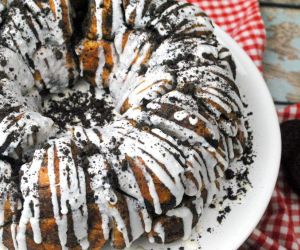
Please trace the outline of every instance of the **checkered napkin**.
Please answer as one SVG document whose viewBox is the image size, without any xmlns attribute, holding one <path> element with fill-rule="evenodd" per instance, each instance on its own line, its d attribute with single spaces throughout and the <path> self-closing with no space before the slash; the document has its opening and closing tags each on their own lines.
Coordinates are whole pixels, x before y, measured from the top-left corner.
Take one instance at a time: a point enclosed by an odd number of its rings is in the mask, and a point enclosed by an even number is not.
<svg viewBox="0 0 300 250">
<path fill-rule="evenodd" d="M 300 249 L 300 197 L 296 195 L 284 181 L 281 173 L 280 175 L 277 184 L 266 212 L 258 226 L 240 249 L 276 250 L 281 249 L 296 250 Z M 187 0 L 198 5 L 223 29 L 233 37 L 244 49 L 252 59 L 262 72 L 262 59 L 266 36 L 263 22 L 260 14 L 258 0 Z M 292 119 L 300 119 L 300 103 L 282 110 L 278 110 L 278 114 L 280 122 Z"/>
<path fill-rule="evenodd" d="M 252 59 L 260 70 L 262 71 L 262 61 L 264 48 L 266 37 L 264 25 L 260 14 L 258 0 L 187 0 L 199 6 L 213 19 L 213 21 L 234 38 L 234 40 L 238 42 Z"/>
<path fill-rule="evenodd" d="M 258 226 L 244 245 L 245 249 L 253 248 L 257 249 L 258 245 L 260 249 L 270 250 L 268 249 L 281 249 L 296 250 L 300 249 L 300 196 L 293 192 L 287 183 L 284 181 L 282 173 L 280 173 L 271 201 L 266 212 Z M 295 105 L 289 106 L 283 109 L 277 111 L 280 122 L 297 119 L 300 119 L 300 103 Z"/>
</svg>

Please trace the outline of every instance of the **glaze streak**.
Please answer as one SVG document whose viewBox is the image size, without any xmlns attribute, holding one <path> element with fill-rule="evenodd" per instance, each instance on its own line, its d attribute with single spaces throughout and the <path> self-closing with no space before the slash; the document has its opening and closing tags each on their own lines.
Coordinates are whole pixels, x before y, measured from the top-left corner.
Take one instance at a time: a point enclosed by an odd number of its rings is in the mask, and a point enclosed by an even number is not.
<svg viewBox="0 0 300 250">
<path fill-rule="evenodd" d="M 10 249 L 101 249 L 109 240 L 116 249 L 128 247 L 137 239 L 146 234 L 150 242 L 169 243 L 181 238 L 188 239 L 202 212 L 204 206 L 221 187 L 221 180 L 232 162 L 242 156 L 247 139 L 247 135 L 242 115 L 243 107 L 239 91 L 235 83 L 236 68 L 229 50 L 219 43 L 214 34 L 214 28 L 209 18 L 196 6 L 182 2 L 166 0 L 90 0 L 88 4 L 84 1 L 52 0 L 16 0 L 11 2 L 1 1 L 0 10 L 6 13 L 1 25 L 0 54 L 0 171 L 0 247 Z M 80 10 L 88 8 L 86 17 Z"/>
</svg>

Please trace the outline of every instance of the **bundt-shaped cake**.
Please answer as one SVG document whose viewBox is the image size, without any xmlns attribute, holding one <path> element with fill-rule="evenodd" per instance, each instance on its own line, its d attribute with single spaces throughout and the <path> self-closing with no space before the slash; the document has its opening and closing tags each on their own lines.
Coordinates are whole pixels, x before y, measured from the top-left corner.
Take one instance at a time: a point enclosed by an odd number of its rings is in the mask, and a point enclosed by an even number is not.
<svg viewBox="0 0 300 250">
<path fill-rule="evenodd" d="M 220 188 L 224 173 L 231 163 L 242 155 L 247 136 L 243 118 L 243 107 L 239 91 L 235 83 L 235 64 L 229 51 L 219 43 L 214 34 L 214 27 L 206 14 L 192 4 L 171 0 L 2 0 L 0 8 L 2 20 L 0 34 L 0 224 L 0 249 L 101 249 L 108 241 L 117 249 L 125 248 L 142 236 L 147 236 L 151 242 L 168 243 L 182 238 L 188 239 L 201 214 L 204 206 Z"/>
</svg>

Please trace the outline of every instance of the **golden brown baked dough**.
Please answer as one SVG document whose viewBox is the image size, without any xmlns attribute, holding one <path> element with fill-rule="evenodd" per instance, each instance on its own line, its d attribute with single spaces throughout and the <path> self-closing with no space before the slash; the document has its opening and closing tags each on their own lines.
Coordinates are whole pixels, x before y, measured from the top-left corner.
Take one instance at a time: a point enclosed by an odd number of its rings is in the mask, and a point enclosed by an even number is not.
<svg viewBox="0 0 300 250">
<path fill-rule="evenodd" d="M 187 239 L 202 213 L 203 205 L 211 200 L 212 193 L 217 192 L 225 171 L 231 163 L 242 155 L 247 137 L 242 114 L 243 107 L 238 88 L 235 84 L 235 66 L 229 51 L 217 41 L 211 21 L 201 10 L 190 4 L 169 0 L 90 0 L 88 6 L 84 1 L 52 0 L 15 0 L 9 7 L 1 29 L 0 52 L 0 209 L 4 214 L 0 221 L 0 247 L 12 249 L 100 249 L 109 241 L 115 249 L 123 249 L 142 236 L 148 237 L 151 242 L 168 243 L 182 238 Z M 48 117 L 41 114 L 43 100 L 56 93 L 58 99 L 67 96 L 71 88 L 83 79 L 89 83 L 79 85 L 79 91 L 90 91 L 95 97 L 101 92 L 108 92 L 113 101 L 117 118 L 102 127 L 90 125 L 85 127 L 72 125 L 61 127 Z M 82 13 L 83 8 L 88 8 L 87 16 Z"/>
</svg>

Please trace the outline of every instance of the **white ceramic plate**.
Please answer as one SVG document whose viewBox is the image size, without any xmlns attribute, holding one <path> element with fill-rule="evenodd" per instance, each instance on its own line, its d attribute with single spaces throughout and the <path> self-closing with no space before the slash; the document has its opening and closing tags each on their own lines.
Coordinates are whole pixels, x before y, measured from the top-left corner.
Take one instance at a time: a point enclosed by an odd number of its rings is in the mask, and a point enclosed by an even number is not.
<svg viewBox="0 0 300 250">
<path fill-rule="evenodd" d="M 266 84 L 260 73 L 252 61 L 240 46 L 228 35 L 220 29 L 216 27 L 216 33 L 219 38 L 231 51 L 235 59 L 237 66 L 237 84 L 239 87 L 242 95 L 245 95 L 245 100 L 249 107 L 248 109 L 254 113 L 251 117 L 250 122 L 254 137 L 253 144 L 253 148 L 257 156 L 249 170 L 250 171 L 249 178 L 252 184 L 253 188 L 248 191 L 241 204 L 232 206 L 232 211 L 224 221 L 222 225 L 216 228 L 213 233 L 203 232 L 200 244 L 203 249 L 226 250 L 230 250 L 237 249 L 247 238 L 255 228 L 267 207 L 276 183 L 280 164 L 281 152 L 281 139 L 279 125 L 275 108 L 273 101 Z M 207 226 L 211 223 L 211 217 L 204 214 L 203 218 L 200 222 Z"/>
<path fill-rule="evenodd" d="M 166 248 L 178 249 L 181 245 L 187 250 L 201 249 L 216 250 L 230 250 L 237 249 L 247 238 L 255 228 L 265 211 L 271 197 L 277 178 L 279 169 L 281 152 L 280 130 L 274 105 L 266 84 L 260 73 L 252 61 L 233 39 L 219 28 L 217 26 L 216 33 L 220 41 L 230 49 L 235 59 L 237 66 L 237 83 L 243 96 L 245 96 L 245 101 L 249 106 L 247 112 L 253 112 L 250 122 L 254 137 L 253 144 L 253 148 L 257 157 L 249 169 L 249 178 L 252 184 L 252 187 L 243 198 L 241 202 L 231 201 L 230 203 L 231 211 L 220 226 L 216 220 L 217 211 L 206 207 L 196 229 L 194 235 L 201 235 L 201 238 L 197 237 L 195 241 L 178 242 L 168 245 L 163 245 L 149 244 L 144 238 L 133 245 L 132 249 L 168 249 Z M 209 227 L 214 228 L 212 233 L 206 232 Z"/>
</svg>

